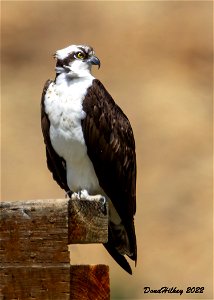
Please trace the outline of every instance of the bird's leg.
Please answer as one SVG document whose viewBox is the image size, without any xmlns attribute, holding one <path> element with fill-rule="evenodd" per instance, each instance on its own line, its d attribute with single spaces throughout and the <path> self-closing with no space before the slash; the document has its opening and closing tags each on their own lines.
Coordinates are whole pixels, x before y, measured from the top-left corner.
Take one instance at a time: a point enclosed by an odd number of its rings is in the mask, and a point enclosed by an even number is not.
<svg viewBox="0 0 214 300">
<path fill-rule="evenodd" d="M 106 198 L 103 196 L 99 194 L 97 195 L 89 195 L 88 191 L 86 190 L 81 190 L 76 193 L 77 192 L 73 192 L 70 197 L 73 200 L 86 200 L 102 202 L 103 207 L 104 206 L 106 202 Z M 69 198 L 69 193 L 67 193 L 65 194 L 68 195 Z"/>
<path fill-rule="evenodd" d="M 106 203 L 106 198 L 104 196 L 100 195 L 89 195 L 87 191 L 88 190 L 81 190 L 80 193 L 80 199 L 83 200 L 89 200 L 93 201 L 93 200 L 97 201 L 101 201 L 103 205 Z"/>
<path fill-rule="evenodd" d="M 72 199 L 70 200 L 77 200 L 79 201 L 84 200 L 97 201 L 102 203 L 102 205 L 101 209 L 104 214 L 107 214 L 106 205 L 106 198 L 103 196 L 99 194 L 97 195 L 89 195 L 87 191 L 88 190 L 81 190 L 76 193 L 77 192 L 73 192 L 70 198 Z"/>
<path fill-rule="evenodd" d="M 106 198 L 103 196 L 99 194 L 97 195 L 89 195 L 87 191 L 88 190 L 81 190 L 80 198 L 83 200 L 97 201 L 102 203 L 102 207 L 101 209 L 104 214 L 107 214 L 106 205 L 105 206 L 106 202 Z"/>
</svg>

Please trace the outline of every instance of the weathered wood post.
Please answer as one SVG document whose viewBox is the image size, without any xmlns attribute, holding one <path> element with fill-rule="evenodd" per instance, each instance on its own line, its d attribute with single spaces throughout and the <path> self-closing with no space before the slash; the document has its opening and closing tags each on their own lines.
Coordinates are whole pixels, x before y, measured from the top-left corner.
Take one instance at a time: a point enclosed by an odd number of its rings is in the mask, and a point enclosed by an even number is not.
<svg viewBox="0 0 214 300">
<path fill-rule="evenodd" d="M 82 265 L 74 266 L 70 265 L 70 257 L 68 249 L 68 244 L 87 243 L 106 243 L 108 236 L 108 205 L 98 201 L 58 199 L 53 199 L 49 200 L 41 200 L 18 202 L 0 202 L 0 299 L 24 299 L 36 300 L 47 299 L 59 300 L 82 299 L 101 299 L 105 300 L 110 299 L 109 276 L 109 271 L 108 266 L 102 265 Z"/>
</svg>

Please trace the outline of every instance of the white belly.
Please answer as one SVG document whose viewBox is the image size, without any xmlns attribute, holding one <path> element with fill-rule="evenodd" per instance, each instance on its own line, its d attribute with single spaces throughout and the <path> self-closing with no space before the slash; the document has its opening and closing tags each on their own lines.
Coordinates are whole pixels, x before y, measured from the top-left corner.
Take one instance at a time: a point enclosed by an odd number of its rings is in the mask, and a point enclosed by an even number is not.
<svg viewBox="0 0 214 300">
<path fill-rule="evenodd" d="M 85 188 L 89 193 L 94 194 L 98 193 L 100 189 L 97 177 L 95 173 L 94 168 L 87 154 L 87 148 L 84 139 L 82 130 L 81 121 L 86 115 L 82 109 L 82 102 L 88 87 L 92 84 L 93 76 L 91 80 L 81 81 L 76 81 L 70 86 L 60 84 L 59 86 L 52 84 L 50 85 L 45 97 L 45 108 L 50 120 L 50 137 L 53 148 L 59 156 L 63 157 L 66 162 L 67 178 L 67 183 L 69 187 L 73 192 L 77 192 Z"/>
</svg>

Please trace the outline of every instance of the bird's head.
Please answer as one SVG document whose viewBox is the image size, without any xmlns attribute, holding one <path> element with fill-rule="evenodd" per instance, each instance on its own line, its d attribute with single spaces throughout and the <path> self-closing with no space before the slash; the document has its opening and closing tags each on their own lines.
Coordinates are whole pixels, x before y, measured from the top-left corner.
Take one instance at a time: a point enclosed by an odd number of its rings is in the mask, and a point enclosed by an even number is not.
<svg viewBox="0 0 214 300">
<path fill-rule="evenodd" d="M 91 69 L 92 65 L 98 65 L 99 68 L 100 66 L 100 61 L 95 55 L 93 48 L 89 46 L 85 45 L 73 45 L 57 51 L 56 52 L 53 57 L 57 60 L 55 69 L 57 74 L 59 74 L 63 73 L 73 78 L 87 77 L 90 73 L 91 75 Z"/>
</svg>

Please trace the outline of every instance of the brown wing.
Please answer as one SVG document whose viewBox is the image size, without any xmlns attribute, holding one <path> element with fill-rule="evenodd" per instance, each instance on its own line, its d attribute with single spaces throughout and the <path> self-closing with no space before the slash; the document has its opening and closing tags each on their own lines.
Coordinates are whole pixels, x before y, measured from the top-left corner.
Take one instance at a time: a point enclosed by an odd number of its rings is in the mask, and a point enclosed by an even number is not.
<svg viewBox="0 0 214 300">
<path fill-rule="evenodd" d="M 88 89 L 86 97 L 83 103 L 83 109 L 86 113 L 86 117 L 82 122 L 83 131 L 85 140 L 87 146 L 88 154 L 93 164 L 100 185 L 111 200 L 122 220 L 127 232 L 133 254 L 130 258 L 136 261 L 136 240 L 134 228 L 133 217 L 136 211 L 136 165 L 135 142 L 131 126 L 128 119 L 122 111 L 116 104 L 99 80 L 95 79 L 91 87 Z M 108 245 L 105 246 L 109 252 L 113 252 L 112 256 L 119 255 Z M 123 259 L 121 258 L 115 260 Z"/>
<path fill-rule="evenodd" d="M 49 80 L 47 80 L 44 86 L 44 87 L 41 100 L 41 124 L 44 140 L 44 142 L 46 146 L 46 150 L 47 164 L 48 168 L 51 172 L 55 181 L 59 184 L 59 186 L 67 192 L 70 192 L 69 188 L 67 184 L 66 173 L 66 164 L 65 160 L 56 153 L 53 148 L 50 139 L 49 131 L 50 127 L 50 122 L 48 118 L 48 116 L 45 112 L 45 108 L 44 103 L 45 95 L 49 86 L 53 81 Z"/>
</svg>

